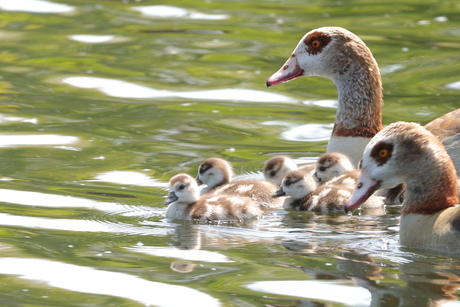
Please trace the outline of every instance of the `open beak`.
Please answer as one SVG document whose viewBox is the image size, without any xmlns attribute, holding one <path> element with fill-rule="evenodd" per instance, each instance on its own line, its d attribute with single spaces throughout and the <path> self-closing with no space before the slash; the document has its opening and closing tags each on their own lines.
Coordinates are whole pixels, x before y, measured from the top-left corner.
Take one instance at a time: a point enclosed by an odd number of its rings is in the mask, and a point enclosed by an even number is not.
<svg viewBox="0 0 460 307">
<path fill-rule="evenodd" d="M 281 186 L 279 190 L 278 190 L 274 193 L 273 193 L 271 197 L 275 198 L 283 196 L 287 195 L 286 194 L 282 188 Z"/>
<path fill-rule="evenodd" d="M 295 54 L 293 54 L 279 70 L 266 80 L 266 86 L 269 87 L 284 83 L 297 78 L 303 76 L 304 70 L 299 67 Z"/>
<path fill-rule="evenodd" d="M 164 205 L 166 205 L 166 206 L 172 203 L 178 199 L 178 198 L 175 193 L 176 192 L 172 191 L 168 194 L 168 198 L 164 200 Z"/>
<path fill-rule="evenodd" d="M 357 186 L 354 191 L 351 197 L 345 205 L 345 212 L 353 210 L 359 206 L 369 198 L 376 190 L 380 188 L 381 184 L 380 182 L 373 179 L 364 168 L 358 181 Z"/>
</svg>

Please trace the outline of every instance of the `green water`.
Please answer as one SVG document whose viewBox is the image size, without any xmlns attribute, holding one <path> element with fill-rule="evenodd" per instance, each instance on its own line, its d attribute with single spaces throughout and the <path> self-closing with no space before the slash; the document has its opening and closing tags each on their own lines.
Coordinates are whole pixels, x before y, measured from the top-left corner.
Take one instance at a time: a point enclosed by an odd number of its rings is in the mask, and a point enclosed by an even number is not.
<svg viewBox="0 0 460 307">
<path fill-rule="evenodd" d="M 59 2 L 0 0 L 0 179 L 0 306 L 407 306 L 459 306 L 460 260 L 401 248 L 398 243 L 399 206 L 387 206 L 385 214 L 362 214 L 349 218 L 343 214 L 319 214 L 273 210 L 253 227 L 166 222 L 163 202 L 168 178 L 182 171 L 195 175 L 199 163 L 212 155 L 231 160 L 238 175 L 256 175 L 270 156 L 283 153 L 303 161 L 312 161 L 324 152 L 335 115 L 336 88 L 329 79 L 303 78 L 267 90 L 265 80 L 282 65 L 304 33 L 316 27 L 335 25 L 344 27 L 358 34 L 372 50 L 382 70 L 385 96 L 384 125 L 399 119 L 424 123 L 460 106 L 460 86 L 447 86 L 460 80 L 460 4 L 456 1 L 169 1 L 64 0 Z"/>
</svg>

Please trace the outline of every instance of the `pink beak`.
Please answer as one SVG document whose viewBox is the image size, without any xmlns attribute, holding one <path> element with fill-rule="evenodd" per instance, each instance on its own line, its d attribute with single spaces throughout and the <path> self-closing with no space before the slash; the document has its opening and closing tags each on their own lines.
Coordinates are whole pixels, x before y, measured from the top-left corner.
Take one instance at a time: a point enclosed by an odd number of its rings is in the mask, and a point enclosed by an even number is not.
<svg viewBox="0 0 460 307">
<path fill-rule="evenodd" d="M 351 197 L 345 205 L 345 213 L 356 208 L 368 199 L 380 186 L 380 182 L 373 179 L 368 173 L 364 168 L 359 179 L 357 185 Z"/>
<path fill-rule="evenodd" d="M 295 53 L 289 58 L 286 62 L 277 72 L 267 79 L 266 83 L 267 87 L 275 86 L 276 85 L 290 81 L 299 77 L 303 76 L 304 70 L 299 67 Z"/>
</svg>

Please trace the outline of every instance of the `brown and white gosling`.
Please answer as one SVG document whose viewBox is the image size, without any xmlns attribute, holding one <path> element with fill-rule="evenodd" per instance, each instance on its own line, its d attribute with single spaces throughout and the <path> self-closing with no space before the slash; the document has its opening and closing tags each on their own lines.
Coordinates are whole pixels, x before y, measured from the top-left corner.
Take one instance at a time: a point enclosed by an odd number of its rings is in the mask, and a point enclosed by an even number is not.
<svg viewBox="0 0 460 307">
<path fill-rule="evenodd" d="M 232 181 L 233 171 L 231 164 L 223 159 L 213 157 L 207 159 L 201 163 L 198 169 L 198 175 L 196 179 L 198 184 L 206 184 L 207 188 L 202 190 L 202 194 L 210 194 L 217 195 L 224 194 L 249 197 L 265 209 L 276 208 L 280 208 L 282 205 L 282 200 L 272 198 L 271 195 L 277 190 L 277 186 L 270 182 L 265 180 L 245 179 Z"/>
<path fill-rule="evenodd" d="M 391 188 L 401 183 L 405 183 L 405 193 L 401 211 L 399 239 L 401 244 L 406 247 L 422 249 L 438 253 L 443 253 L 459 255 L 460 251 L 460 212 L 457 175 L 451 158 L 444 147 L 436 137 L 417 123 L 396 122 L 386 127 L 375 136 L 366 147 L 363 155 L 361 176 L 352 196 L 345 206 L 346 210 L 352 210 L 356 208 L 370 196 L 375 190 L 383 188 Z"/>
<path fill-rule="evenodd" d="M 192 176 L 182 173 L 171 178 L 169 182 L 169 192 L 168 197 L 164 202 L 165 205 L 169 205 L 166 212 L 166 218 L 171 219 L 209 221 L 228 221 L 239 222 L 248 219 L 255 219 L 261 217 L 262 212 L 259 206 L 251 198 L 227 195 L 223 194 L 219 195 L 214 195 L 208 194 L 200 196 L 200 191 L 196 181 Z"/>
<path fill-rule="evenodd" d="M 317 182 L 312 175 L 299 171 L 293 171 L 286 176 L 283 180 L 279 190 L 272 197 L 286 196 L 283 206 L 286 209 L 293 209 L 317 212 L 332 212 L 344 210 L 344 205 L 351 195 L 353 191 L 353 186 L 349 185 L 323 185 L 317 186 Z M 367 201 L 364 207 L 371 208 L 378 208 L 383 206 L 383 201 L 381 197 L 373 196 Z"/>
<path fill-rule="evenodd" d="M 359 178 L 360 171 L 356 170 L 349 157 L 341 153 L 337 152 L 333 152 L 329 153 L 326 153 L 320 156 L 316 163 L 316 167 L 314 175 L 317 177 L 320 184 L 348 184 L 354 186 Z"/>
<path fill-rule="evenodd" d="M 279 187 L 284 177 L 291 172 L 297 170 L 313 174 L 314 173 L 316 164 L 315 163 L 298 166 L 294 162 L 290 157 L 282 155 L 278 155 L 273 157 L 266 161 L 263 171 L 265 179 L 273 183 Z"/>
</svg>

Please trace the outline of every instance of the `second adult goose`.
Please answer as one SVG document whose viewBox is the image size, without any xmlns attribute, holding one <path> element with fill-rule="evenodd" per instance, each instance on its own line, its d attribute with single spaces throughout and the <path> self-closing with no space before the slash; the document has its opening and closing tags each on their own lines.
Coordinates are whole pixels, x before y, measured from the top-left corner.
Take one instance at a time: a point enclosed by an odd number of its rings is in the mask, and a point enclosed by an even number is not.
<svg viewBox="0 0 460 307">
<path fill-rule="evenodd" d="M 383 103 L 382 84 L 378 65 L 371 52 L 364 42 L 357 36 L 348 30 L 338 27 L 325 27 L 311 30 L 301 39 L 289 58 L 281 68 L 269 78 L 266 83 L 269 87 L 296 79 L 303 76 L 319 76 L 331 79 L 338 88 L 338 106 L 332 135 L 327 148 L 327 152 L 340 152 L 348 155 L 356 166 L 359 161 L 365 147 L 372 137 L 383 128 L 381 109 Z M 431 131 L 436 130 L 436 134 L 452 154 L 457 171 L 460 173 L 460 136 L 456 134 L 460 131 L 460 108 L 441 117 L 426 125 L 427 129 Z M 452 138 L 455 142 L 448 143 L 447 137 Z"/>
<path fill-rule="evenodd" d="M 352 196 L 346 205 L 346 210 L 352 210 L 357 207 L 378 188 L 391 188 L 401 183 L 405 183 L 406 189 L 401 211 L 400 230 L 400 243 L 407 247 L 423 249 L 443 253 L 460 253 L 460 206 L 456 206 L 459 202 L 456 171 L 450 158 L 445 149 L 433 134 L 415 123 L 398 122 L 390 125 L 376 135 L 367 146 L 363 155 L 362 168 L 362 174 Z"/>
</svg>

